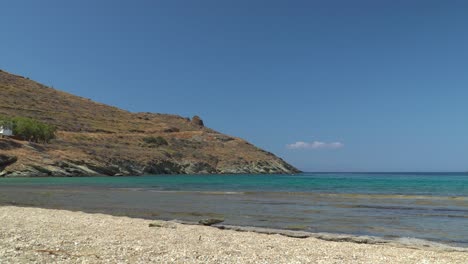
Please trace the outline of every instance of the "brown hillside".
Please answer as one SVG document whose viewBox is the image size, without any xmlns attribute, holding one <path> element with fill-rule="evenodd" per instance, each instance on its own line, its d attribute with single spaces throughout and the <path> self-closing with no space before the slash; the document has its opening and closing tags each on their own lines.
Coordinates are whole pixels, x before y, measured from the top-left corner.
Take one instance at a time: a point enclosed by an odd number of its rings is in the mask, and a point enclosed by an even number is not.
<svg viewBox="0 0 468 264">
<path fill-rule="evenodd" d="M 174 115 L 145 113 L 133 113 L 50 88 L 23 77 L 0 71 L 0 115 L 12 117 L 18 116 L 34 118 L 58 127 L 57 139 L 46 145 L 41 145 L 9 139 L 0 139 L 0 176 L 48 176 L 115 175 L 135 175 L 155 173 L 293 173 L 297 170 L 272 154 L 261 150 L 241 139 L 224 135 L 203 126 L 203 121 L 197 117 L 193 120 Z M 148 143 L 145 139 L 162 137 L 168 144 L 157 145 Z M 10 160 L 15 157 L 17 162 L 6 164 L 3 160 Z"/>
</svg>

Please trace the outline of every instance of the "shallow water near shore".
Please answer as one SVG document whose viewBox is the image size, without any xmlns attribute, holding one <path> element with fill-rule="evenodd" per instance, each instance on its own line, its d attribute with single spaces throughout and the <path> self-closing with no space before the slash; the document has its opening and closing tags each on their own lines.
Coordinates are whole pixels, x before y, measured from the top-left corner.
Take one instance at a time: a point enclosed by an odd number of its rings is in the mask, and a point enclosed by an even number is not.
<svg viewBox="0 0 468 264">
<path fill-rule="evenodd" d="M 295 175 L 172 175 L 129 177 L 51 178 L 0 178 L 0 204 L 9 204 L 77 210 L 155 219 L 195 221 L 206 218 L 223 218 L 228 225 L 251 226 L 343 234 L 376 236 L 388 239 L 409 238 L 423 239 L 455 246 L 468 248 L 468 174 L 458 173 L 304 173 Z"/>
</svg>

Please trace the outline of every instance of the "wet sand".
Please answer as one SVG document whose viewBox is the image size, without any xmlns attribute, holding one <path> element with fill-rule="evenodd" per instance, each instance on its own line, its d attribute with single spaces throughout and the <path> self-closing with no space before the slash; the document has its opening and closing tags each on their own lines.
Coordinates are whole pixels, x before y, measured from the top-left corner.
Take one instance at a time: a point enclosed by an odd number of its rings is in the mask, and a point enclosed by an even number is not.
<svg viewBox="0 0 468 264">
<path fill-rule="evenodd" d="M 46 263 L 178 263 L 387 263 L 466 263 L 468 252 L 464 249 L 457 251 L 434 247 L 429 248 L 413 246 L 409 247 L 398 243 L 374 244 L 328 241 L 312 237 L 304 238 L 294 238 L 276 234 L 261 234 L 254 232 L 240 232 L 232 230 L 221 230 L 217 228 L 160 221 L 58 210 L 8 206 L 1 206 L 0 211 L 0 263 L 27 263 L 31 262 Z M 157 227 L 149 227 L 149 224 L 157 222 Z"/>
</svg>

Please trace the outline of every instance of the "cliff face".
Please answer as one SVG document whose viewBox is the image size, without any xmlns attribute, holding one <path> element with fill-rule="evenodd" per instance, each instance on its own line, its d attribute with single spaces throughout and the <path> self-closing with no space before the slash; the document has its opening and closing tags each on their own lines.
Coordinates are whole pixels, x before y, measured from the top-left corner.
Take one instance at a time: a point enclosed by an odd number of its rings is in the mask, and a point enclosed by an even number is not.
<svg viewBox="0 0 468 264">
<path fill-rule="evenodd" d="M 198 117 L 190 119 L 174 115 L 146 113 L 133 113 L 99 103 L 50 88 L 23 77 L 0 71 L 0 115 L 12 117 L 19 116 L 33 118 L 58 127 L 57 138 L 49 144 L 37 144 L 10 139 L 0 139 L 0 177 L 29 176 L 68 176 L 166 174 L 221 173 L 295 173 L 299 171 L 274 155 L 258 148 L 239 138 L 228 136 L 205 127 L 202 120 Z M 150 139 L 161 138 L 164 144 L 153 143 Z"/>
</svg>

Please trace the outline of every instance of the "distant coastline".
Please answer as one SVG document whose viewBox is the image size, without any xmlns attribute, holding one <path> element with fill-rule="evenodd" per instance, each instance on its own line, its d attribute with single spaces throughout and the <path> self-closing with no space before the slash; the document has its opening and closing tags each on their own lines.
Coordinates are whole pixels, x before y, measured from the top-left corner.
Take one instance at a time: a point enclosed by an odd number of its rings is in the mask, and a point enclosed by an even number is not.
<svg viewBox="0 0 468 264">
<path fill-rule="evenodd" d="M 303 173 L 316 174 L 387 174 L 391 175 L 392 174 L 413 175 L 428 175 L 435 174 L 433 175 L 446 174 L 451 174 L 455 175 L 457 174 L 464 175 L 468 175 L 468 171 L 303 171 Z"/>
<path fill-rule="evenodd" d="M 134 113 L 54 89 L 23 77 L 0 70 L 0 97 L 3 101 L 0 105 L 0 125 L 6 125 L 16 135 L 0 138 L 0 177 L 38 177 L 113 176 L 128 176 L 150 174 L 277 174 L 297 173 L 301 171 L 272 153 L 261 149 L 240 138 L 220 133 L 206 126 L 201 117 L 195 115 L 191 118 L 168 114 L 148 113 Z M 21 125 L 22 131 L 15 128 Z"/>
</svg>

